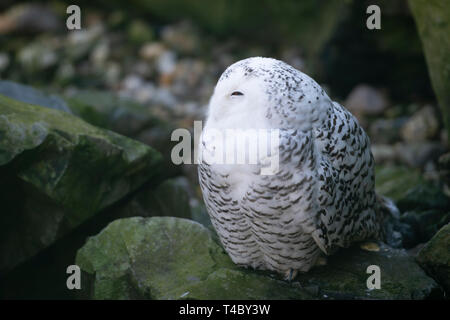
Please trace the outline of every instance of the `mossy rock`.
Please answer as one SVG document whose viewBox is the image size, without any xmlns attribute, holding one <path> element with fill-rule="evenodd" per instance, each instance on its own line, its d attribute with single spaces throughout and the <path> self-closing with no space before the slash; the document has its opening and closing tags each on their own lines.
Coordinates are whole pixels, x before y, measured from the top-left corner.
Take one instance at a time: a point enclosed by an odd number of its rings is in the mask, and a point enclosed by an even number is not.
<svg viewBox="0 0 450 320">
<path fill-rule="evenodd" d="M 447 224 L 424 246 L 418 254 L 417 259 L 419 263 L 427 272 L 431 276 L 439 283 L 443 286 L 447 294 L 450 294 L 450 224 Z"/>
<path fill-rule="evenodd" d="M 43 106 L 49 108 L 63 111 L 68 113 L 72 113 L 64 100 L 57 96 L 53 95 L 46 94 L 32 87 L 7 80 L 0 80 L 0 94 L 2 94 L 13 99 L 21 101 L 25 103 Z"/>
<path fill-rule="evenodd" d="M 9 269 L 40 251 L 106 207 L 116 202 L 156 175 L 161 162 L 161 155 L 150 147 L 115 133 L 95 127 L 74 116 L 64 112 L 20 102 L 0 95 L 0 170 L 3 181 L 0 191 L 2 210 L 0 217 L 0 225 L 2 229 L 0 236 L 0 272 Z"/>
<path fill-rule="evenodd" d="M 77 254 L 76 262 L 83 271 L 83 276 L 86 280 L 82 289 L 84 296 L 96 299 L 216 299 L 245 298 L 262 299 L 268 295 L 280 299 L 310 297 L 307 293 L 292 288 L 285 282 L 262 275 L 237 268 L 218 244 L 213 240 L 209 231 L 197 222 L 185 219 L 169 217 L 161 217 L 145 218 L 135 217 L 115 221 L 109 225 L 98 235 L 89 239 L 86 244 Z"/>
<path fill-rule="evenodd" d="M 300 275 L 299 280 L 301 284 L 314 284 L 320 288 L 320 298 L 343 299 L 381 299 L 385 300 L 398 299 L 421 299 L 442 297 L 442 292 L 437 283 L 427 276 L 423 271 L 404 250 L 394 249 L 380 243 L 380 251 L 368 251 L 355 246 L 348 249 L 342 249 L 329 258 L 328 265 L 323 267 L 318 267 L 305 274 Z M 366 282 L 370 275 L 366 269 L 372 265 L 379 266 L 381 275 L 381 289 L 368 289 Z"/>
<path fill-rule="evenodd" d="M 414 211 L 408 211 L 402 214 L 400 221 L 408 226 L 407 232 L 402 232 L 403 238 L 403 248 L 411 248 L 428 241 L 446 224 L 450 223 L 450 212 L 442 211 L 431 209 L 432 210 Z"/>
<path fill-rule="evenodd" d="M 422 176 L 419 170 L 400 166 L 377 166 L 375 170 L 375 177 L 376 189 L 379 194 L 386 196 L 396 201 L 405 197 L 411 189 L 423 183 L 424 181 Z"/>
<path fill-rule="evenodd" d="M 99 299 L 319 299 L 323 298 L 338 299 L 423 299 L 435 295 L 440 296 L 441 292 L 437 284 L 423 272 L 421 268 L 403 251 L 391 249 L 383 246 L 379 252 L 370 252 L 355 248 L 344 250 L 331 257 L 328 265 L 300 275 L 291 283 L 282 280 L 278 274 L 241 268 L 235 265 L 224 251 L 213 239 L 210 231 L 200 224 L 191 220 L 169 217 L 157 217 L 147 218 L 133 217 L 114 221 L 96 236 L 89 238 L 85 245 L 77 253 L 76 263 L 82 270 L 82 286 L 80 296 L 84 298 Z M 374 264 L 381 267 L 381 290 L 367 290 L 366 281 L 369 276 L 366 272 L 368 266 Z"/>
<path fill-rule="evenodd" d="M 108 210 L 108 222 L 121 218 L 134 217 L 138 216 L 142 217 L 163 216 L 179 217 L 189 219 L 192 217 L 189 196 L 184 189 L 184 188 L 178 185 L 176 179 L 168 179 L 156 186 L 152 185 L 146 185 L 142 187 L 126 201 Z"/>
<path fill-rule="evenodd" d="M 78 290 L 67 290 L 66 281 L 68 275 L 60 270 L 66 270 L 68 265 L 72 265 L 78 250 L 85 242 L 88 237 L 98 234 L 106 225 L 119 218 L 132 217 L 171 216 L 190 219 L 191 215 L 188 195 L 183 186 L 179 184 L 179 179 L 169 179 L 157 185 L 153 180 L 140 187 L 137 191 L 121 200 L 117 203 L 107 208 L 79 227 L 72 231 L 43 252 L 10 272 L 4 278 L 0 278 L 0 299 L 74 299 Z M 33 206 L 40 215 L 36 215 L 38 219 L 36 226 L 52 226 L 42 220 L 47 218 L 46 212 L 53 213 L 55 209 L 45 207 L 45 202 L 38 202 L 37 199 L 26 196 L 26 202 Z M 25 237 L 27 233 L 23 232 L 18 236 Z M 29 196 L 36 196 L 35 192 Z"/>
<path fill-rule="evenodd" d="M 376 189 L 379 194 L 386 196 L 394 200 L 401 213 L 400 220 L 394 222 L 394 230 L 401 233 L 403 238 L 401 244 L 402 248 L 412 248 L 431 239 L 436 232 L 444 225 L 448 223 L 450 218 L 450 213 L 448 209 L 450 204 L 450 198 L 443 192 L 439 186 L 424 179 L 419 170 L 400 166 L 378 166 L 376 169 Z"/>
<path fill-rule="evenodd" d="M 78 116 L 87 122 L 93 125 L 116 132 L 129 137 L 134 137 L 144 129 L 149 127 L 166 125 L 151 114 L 150 109 L 139 104 L 130 99 L 120 97 L 108 91 L 94 90 L 82 90 L 65 97 L 70 109 Z"/>
<path fill-rule="evenodd" d="M 180 174 L 180 166 L 175 166 L 171 160 L 171 151 L 176 142 L 171 142 L 171 134 L 175 127 L 167 122 L 157 117 L 151 112 L 151 108 L 142 105 L 129 98 L 120 97 L 113 93 L 107 91 L 95 90 L 81 90 L 65 98 L 72 111 L 78 116 L 90 124 L 113 131 L 139 141 L 148 145 L 160 152 L 164 158 L 162 170 L 163 179 Z"/>
<path fill-rule="evenodd" d="M 409 0 L 409 7 L 411 8 L 422 43 L 434 91 L 440 106 L 449 137 L 450 137 L 450 37 L 450 7 L 447 1 L 437 0 Z"/>
<path fill-rule="evenodd" d="M 414 210 L 427 210 L 434 209 L 442 211 L 448 211 L 450 207 L 450 198 L 437 186 L 430 183 L 425 183 L 416 186 L 406 192 L 402 198 L 397 201 L 397 205 L 399 210 L 403 211 Z"/>
</svg>

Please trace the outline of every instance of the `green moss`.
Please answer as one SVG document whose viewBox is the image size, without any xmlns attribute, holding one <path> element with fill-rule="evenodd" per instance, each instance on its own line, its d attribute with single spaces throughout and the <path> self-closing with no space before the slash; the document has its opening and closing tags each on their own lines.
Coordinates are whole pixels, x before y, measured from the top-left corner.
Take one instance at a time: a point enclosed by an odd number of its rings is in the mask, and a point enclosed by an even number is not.
<svg viewBox="0 0 450 320">
<path fill-rule="evenodd" d="M 444 287 L 447 293 L 450 293 L 450 224 L 447 224 L 426 244 L 418 254 L 417 259 L 420 264 L 427 272 L 429 274 Z"/>
<path fill-rule="evenodd" d="M 95 299 L 113 299 L 124 295 L 116 290 L 126 290 L 125 298 L 154 299 L 313 299 L 322 298 L 325 293 L 329 298 L 412 299 L 424 299 L 432 293 L 439 290 L 436 283 L 425 274 L 404 251 L 396 250 L 383 246 L 379 252 L 369 252 L 354 248 L 342 251 L 331 257 L 327 266 L 315 268 L 306 274 L 301 274 L 291 283 L 282 280 L 280 275 L 264 271 L 256 271 L 236 266 L 216 242 L 212 238 L 209 230 L 197 223 L 186 219 L 167 217 L 154 217 L 150 218 L 129 218 L 114 221 L 95 237 L 89 239 L 83 248 L 78 251 L 76 262 L 86 273 L 90 274 L 91 283 L 85 286 L 83 295 Z M 366 283 L 367 277 L 366 270 L 372 263 L 381 267 L 382 290 L 367 291 Z"/>
<path fill-rule="evenodd" d="M 396 201 L 404 197 L 410 189 L 419 185 L 423 183 L 424 181 L 419 171 L 418 170 L 400 166 L 380 166 L 375 168 L 375 175 L 376 189 L 379 194 L 386 196 Z"/>
<path fill-rule="evenodd" d="M 0 259 L 0 270 L 14 265 L 52 243 L 59 237 L 88 219 L 106 207 L 116 202 L 155 176 L 162 161 L 161 155 L 150 147 L 110 131 L 95 127 L 75 116 L 61 111 L 23 103 L 0 95 L 0 166 L 9 166 L 5 170 L 18 181 L 30 186 L 33 193 L 38 193 L 52 204 L 45 205 L 55 211 L 45 212 L 56 219 L 44 219 L 36 222 L 52 224 L 33 228 L 29 226 L 32 222 L 23 217 L 33 214 L 34 209 L 24 209 L 19 205 L 6 204 L 2 206 L 14 208 L 13 212 L 2 212 L 2 217 L 9 228 L 1 232 L 7 240 L 5 246 L 10 246 L 18 252 L 14 257 Z M 28 239 L 22 239 L 18 244 L 13 233 L 19 233 L 29 228 Z M 31 249 L 23 250 L 20 246 L 31 248 L 27 241 L 33 241 L 38 244 Z M 51 236 L 42 237 L 45 230 L 52 230 Z M 4 201 L 15 201 L 6 198 Z"/>
<path fill-rule="evenodd" d="M 210 254 L 210 248 L 216 246 L 205 229 L 197 223 L 185 219 L 156 217 L 149 219 L 137 217 L 114 221 L 97 236 L 90 239 L 84 247 L 77 253 L 77 262 L 84 271 L 91 273 L 93 266 L 97 278 L 114 279 L 133 269 L 133 280 L 139 285 L 135 289 L 144 297 L 146 292 L 151 292 L 152 298 L 165 299 L 175 299 L 182 295 L 189 284 L 204 280 L 213 269 L 216 264 Z M 97 291 L 93 293 L 93 297 L 99 299 L 111 297 Z"/>
<path fill-rule="evenodd" d="M 74 116 L 55 110 L 26 104 L 0 96 L 0 109 L 3 135 L 7 138 L 0 140 L 0 147 L 4 159 L 0 164 L 5 164 L 12 160 L 26 150 L 34 150 L 25 157 L 30 161 L 29 165 L 18 173 L 22 179 L 32 184 L 60 203 L 80 214 L 88 216 L 113 202 L 128 193 L 147 180 L 155 173 L 155 168 L 161 160 L 161 156 L 149 147 L 112 132 L 103 130 L 95 127 Z"/>
<path fill-rule="evenodd" d="M 211 299 L 235 299 L 239 300 L 260 299 L 310 299 L 315 298 L 307 292 L 282 280 L 272 278 L 253 272 L 240 269 L 225 268 L 221 268 L 209 275 L 205 281 L 193 285 L 186 289 L 188 293 L 183 297 L 187 299 L 192 298 L 204 300 Z"/>
</svg>

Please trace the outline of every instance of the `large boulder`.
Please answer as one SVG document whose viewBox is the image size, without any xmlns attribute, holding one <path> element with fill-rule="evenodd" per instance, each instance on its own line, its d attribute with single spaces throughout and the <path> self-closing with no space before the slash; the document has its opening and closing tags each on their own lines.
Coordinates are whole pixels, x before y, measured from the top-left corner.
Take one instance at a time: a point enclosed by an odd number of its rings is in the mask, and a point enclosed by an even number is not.
<svg viewBox="0 0 450 320">
<path fill-rule="evenodd" d="M 450 199 L 442 190 L 440 186 L 425 180 L 418 170 L 400 166 L 378 166 L 376 169 L 376 189 L 379 194 L 386 196 L 394 200 L 401 213 L 400 218 L 392 220 L 393 226 L 393 231 L 401 234 L 402 240 L 399 244 L 404 248 L 412 248 L 431 239 L 436 232 L 444 225 L 450 222 Z"/>
<path fill-rule="evenodd" d="M 438 285 L 403 251 L 381 246 L 380 251 L 366 251 L 355 247 L 338 253 L 330 258 L 327 266 L 316 268 L 305 274 L 301 274 L 291 283 L 284 281 L 276 274 L 237 267 L 213 238 L 210 231 L 199 223 L 185 219 L 169 217 L 159 217 L 145 218 L 135 217 L 114 221 L 96 236 L 89 238 L 85 245 L 77 253 L 76 264 L 82 269 L 82 280 L 81 297 L 95 299 L 348 299 L 422 299 L 443 294 Z M 381 289 L 368 290 L 366 268 L 371 265 L 378 265 L 381 270 Z"/>
<path fill-rule="evenodd" d="M 427 272 L 431 276 L 443 286 L 448 294 L 450 291 L 450 224 L 447 224 L 422 248 L 417 257 L 419 263 Z"/>
<path fill-rule="evenodd" d="M 108 91 L 92 90 L 80 90 L 66 96 L 67 103 L 69 104 L 71 110 L 78 116 L 93 125 L 116 132 L 129 137 L 135 137 L 143 130 L 149 127 L 160 125 L 159 120 L 151 114 L 150 109 L 135 102 L 130 99 L 122 98 Z"/>
<path fill-rule="evenodd" d="M 140 104 L 131 99 L 118 96 L 108 91 L 92 90 L 81 90 L 65 97 L 70 108 L 74 114 L 93 125 L 116 132 L 139 141 L 152 147 L 160 152 L 164 158 L 163 167 L 164 176 L 173 176 L 180 173 L 180 167 L 173 164 L 170 159 L 172 147 L 177 143 L 171 141 L 171 134 L 175 127 L 167 122 L 154 115 L 151 108 Z"/>
<path fill-rule="evenodd" d="M 0 188 L 0 202 L 2 206 L 0 217 L 0 274 L 33 256 L 103 209 L 113 204 L 156 175 L 162 158 L 158 152 L 145 145 L 109 131 L 97 128 L 70 114 L 56 110 L 28 104 L 0 95 L 0 174 L 2 181 Z"/>
<path fill-rule="evenodd" d="M 450 222 L 450 210 L 442 211 L 435 209 L 431 209 L 427 210 L 414 210 L 403 213 L 400 219 L 400 224 L 399 231 L 403 236 L 402 246 L 405 248 L 411 248 L 429 241 L 442 227 Z"/>
<path fill-rule="evenodd" d="M 167 180 L 157 185 L 154 179 L 142 186 L 136 191 L 96 215 L 56 242 L 31 259 L 12 270 L 4 277 L 0 277 L 0 299 L 74 299 L 78 290 L 68 290 L 66 285 L 67 275 L 64 270 L 75 261 L 76 253 L 83 245 L 88 237 L 98 234 L 106 225 L 119 218 L 139 216 L 143 217 L 158 216 L 172 216 L 184 218 L 191 218 L 189 197 L 184 188 L 181 178 Z M 41 206 L 39 210 L 48 210 Z M 26 237 L 25 232 L 21 237 Z"/>
<path fill-rule="evenodd" d="M 433 87 L 443 115 L 448 134 L 450 135 L 450 58 L 449 52 L 450 50 L 450 7 L 446 1 L 436 0 L 409 0 L 409 5 L 413 14 L 422 43 Z"/>
</svg>

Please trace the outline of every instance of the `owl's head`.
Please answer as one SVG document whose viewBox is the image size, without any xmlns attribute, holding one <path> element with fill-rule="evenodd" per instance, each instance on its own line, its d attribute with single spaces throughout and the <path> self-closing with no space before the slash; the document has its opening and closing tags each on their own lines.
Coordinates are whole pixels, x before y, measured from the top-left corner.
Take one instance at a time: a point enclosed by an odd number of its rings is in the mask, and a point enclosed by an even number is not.
<svg viewBox="0 0 450 320">
<path fill-rule="evenodd" d="M 285 63 L 276 59 L 260 57 L 254 57 L 239 61 L 228 67 L 220 77 L 210 101 L 207 120 L 209 125 L 218 128 L 239 128 L 243 129 L 252 128 L 258 129 L 277 128 L 309 128 L 312 118 L 318 118 L 320 113 L 324 111 L 323 102 L 331 103 L 331 101 L 320 86 L 308 76 Z"/>
</svg>

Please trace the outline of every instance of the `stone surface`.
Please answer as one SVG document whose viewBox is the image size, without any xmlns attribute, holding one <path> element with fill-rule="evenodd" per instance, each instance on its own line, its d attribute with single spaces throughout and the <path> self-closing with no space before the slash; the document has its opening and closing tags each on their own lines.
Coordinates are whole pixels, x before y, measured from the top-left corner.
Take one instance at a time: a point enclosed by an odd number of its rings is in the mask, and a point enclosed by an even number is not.
<svg viewBox="0 0 450 320">
<path fill-rule="evenodd" d="M 409 6 L 413 14 L 422 43 L 433 87 L 444 118 L 444 122 L 447 129 L 447 133 L 450 134 L 450 57 L 449 53 L 450 49 L 450 6 L 445 1 L 435 0 L 409 0 Z"/>
<path fill-rule="evenodd" d="M 379 165 L 394 164 L 396 163 L 398 158 L 397 155 L 396 151 L 395 146 L 388 144 L 373 144 L 371 145 L 371 149 L 375 162 Z"/>
<path fill-rule="evenodd" d="M 371 148 L 375 161 L 379 165 L 386 165 L 401 164 L 408 167 L 426 169 L 426 166 L 433 162 L 437 162 L 439 158 L 446 150 L 445 146 L 438 142 L 427 141 L 427 142 L 408 143 L 398 142 L 394 144 L 372 144 Z"/>
<path fill-rule="evenodd" d="M 388 107 L 389 103 L 386 96 L 380 91 L 370 86 L 366 85 L 359 85 L 351 91 L 344 104 L 345 107 L 355 115 L 358 117 L 362 117 L 365 115 L 378 115 L 384 112 L 384 110 Z"/>
<path fill-rule="evenodd" d="M 32 42 L 28 43 L 20 49 L 20 50 L 17 54 L 17 60 L 23 69 L 25 74 L 30 75 L 36 73 L 45 73 L 58 64 L 59 56 L 59 50 L 55 50 L 58 46 L 54 44 L 55 40 L 43 36 L 40 41 Z"/>
<path fill-rule="evenodd" d="M 402 234 L 402 246 L 405 248 L 411 248 L 417 246 L 418 244 L 427 242 L 446 224 L 450 223 L 450 211 L 442 211 L 430 209 L 429 210 L 417 211 L 408 211 L 403 213 L 400 220 L 402 224 L 407 226 L 407 230 L 399 230 Z"/>
<path fill-rule="evenodd" d="M 415 169 L 411 169 L 404 166 L 376 166 L 375 175 L 376 190 L 380 194 L 388 197 L 396 201 L 400 199 L 405 196 L 408 191 L 412 188 L 424 182 L 419 170 Z"/>
<path fill-rule="evenodd" d="M 160 124 L 156 118 L 152 116 L 149 109 L 137 103 L 130 99 L 120 97 L 110 92 L 94 90 L 80 90 L 66 97 L 68 104 L 75 114 L 89 123 L 124 135 L 129 137 L 133 137 L 139 134 L 144 129 Z"/>
<path fill-rule="evenodd" d="M 426 165 L 429 160 L 437 161 L 440 156 L 447 150 L 441 143 L 437 142 L 416 142 L 407 144 L 405 143 L 399 143 L 395 144 L 395 150 L 398 160 L 402 163 L 408 166 L 417 168 L 422 167 Z"/>
<path fill-rule="evenodd" d="M 414 114 L 404 125 L 401 130 L 402 136 L 405 141 L 410 143 L 415 142 L 422 142 L 432 138 L 436 137 L 439 131 L 439 123 L 434 108 L 431 106 L 425 106 Z"/>
<path fill-rule="evenodd" d="M 171 135 L 175 127 L 168 122 L 161 119 L 153 114 L 150 108 L 142 105 L 129 98 L 120 97 L 109 92 L 94 90 L 83 90 L 72 94 L 67 99 L 67 103 L 76 115 L 93 125 L 110 130 L 134 139 L 152 147 L 161 153 L 164 159 L 162 166 L 161 174 L 167 177 L 175 176 L 181 171 L 180 167 L 173 164 L 171 160 L 171 151 L 176 142 L 171 142 Z"/>
<path fill-rule="evenodd" d="M 370 139 L 372 144 L 391 144 L 396 142 L 401 139 L 400 132 L 401 129 L 404 125 L 407 120 L 406 116 L 390 119 L 380 118 L 374 121 L 370 126 L 369 133 Z"/>
<path fill-rule="evenodd" d="M 377 189 L 379 193 L 386 195 L 394 199 L 401 214 L 398 220 L 393 221 L 393 226 L 392 231 L 397 232 L 401 234 L 401 239 L 400 246 L 406 248 L 412 248 L 431 239 L 434 235 L 441 227 L 450 222 L 450 198 L 443 192 L 442 187 L 433 183 L 424 180 L 416 170 L 412 171 L 401 167 L 386 167 L 377 169 Z"/>
<path fill-rule="evenodd" d="M 68 113 L 72 113 L 66 102 L 60 98 L 56 96 L 52 95 L 47 95 L 40 91 L 35 89 L 32 87 L 6 80 L 0 80 L 0 93 L 13 99 L 21 101 L 25 103 L 42 106 L 54 109 L 63 111 Z"/>
<path fill-rule="evenodd" d="M 192 215 L 189 200 L 189 196 L 177 179 L 168 179 L 156 186 L 152 185 L 141 187 L 137 193 L 132 196 L 127 202 L 112 209 L 108 215 L 110 221 L 121 218 L 139 216 L 143 217 L 160 216 L 174 216 L 182 218 L 190 219 Z"/>
<path fill-rule="evenodd" d="M 170 47 L 180 52 L 185 53 L 192 53 L 197 52 L 201 49 L 200 44 L 200 40 L 198 36 L 198 31 L 196 31 L 193 25 L 186 21 L 184 21 L 176 25 L 166 27 L 162 31 L 161 37 L 164 43 L 165 43 Z"/>
<path fill-rule="evenodd" d="M 78 227 L 36 256 L 7 273 L 5 278 L 0 276 L 0 299 L 55 300 L 75 299 L 77 290 L 68 290 L 66 285 L 67 275 L 64 271 L 68 266 L 74 263 L 77 251 L 82 247 L 88 237 L 98 234 L 106 225 L 119 218 L 140 216 L 144 217 L 157 216 L 172 216 L 184 218 L 190 218 L 191 215 L 188 196 L 180 179 L 176 178 L 165 181 L 159 184 L 154 179 L 142 186 L 135 192 L 97 214 L 91 219 Z M 45 212 L 54 212 L 45 207 L 46 202 L 24 200 L 28 203 L 33 205 L 40 219 L 46 219 Z M 36 194 L 24 194 L 22 191 L 21 195 L 25 198 L 36 196 Z M 37 228 L 45 224 L 39 222 L 35 224 Z M 10 195 L 16 191 L 11 190 Z M 20 237 L 25 237 L 21 233 Z"/>
<path fill-rule="evenodd" d="M 61 19 L 56 15 L 50 7 L 40 4 L 34 4 L 22 4 L 13 6 L 5 12 L 0 15 L 0 35 L 19 33 L 33 34 L 43 32 L 52 32 L 59 31 L 63 26 Z"/>
<path fill-rule="evenodd" d="M 440 211 L 448 211 L 450 208 L 450 198 L 444 194 L 440 187 L 427 182 L 426 184 L 420 184 L 411 189 L 407 191 L 401 199 L 396 203 L 400 211 L 423 210 L 436 209 Z"/>
<path fill-rule="evenodd" d="M 444 287 L 447 293 L 450 293 L 450 224 L 447 224 L 424 246 L 418 254 L 417 259 L 419 263 L 427 272 L 431 276 Z"/>
<path fill-rule="evenodd" d="M 327 266 L 316 268 L 305 274 L 301 274 L 291 283 L 282 280 L 276 274 L 237 267 L 213 239 L 210 232 L 202 225 L 191 220 L 169 217 L 159 217 L 145 218 L 136 217 L 114 221 L 96 236 L 89 238 L 85 245 L 78 251 L 76 262 L 83 271 L 81 297 L 96 299 L 357 299 L 423 299 L 429 297 L 440 297 L 442 293 L 436 283 L 426 275 L 405 251 L 397 250 L 381 245 L 381 250 L 369 252 L 355 247 L 343 250 L 330 258 Z M 368 276 L 366 272 L 368 265 L 380 265 L 382 286 L 380 290 L 368 290 L 366 284 Z"/>
<path fill-rule="evenodd" d="M 26 104 L 0 95 L 0 168 L 3 181 L 0 190 L 2 209 L 0 216 L 2 232 L 0 234 L 0 272 L 9 269 L 40 251 L 106 207 L 113 204 L 156 175 L 161 161 L 160 154 L 147 146 L 115 133 L 94 127 L 74 116 L 57 110 Z"/>
<path fill-rule="evenodd" d="M 10 62 L 10 58 L 8 54 L 1 52 L 0 53 L 0 76 L 2 72 L 3 71 L 8 68 Z"/>
<path fill-rule="evenodd" d="M 448 196 L 450 197 L 450 153 L 446 153 L 439 158 L 439 175 L 444 185 L 444 193 Z"/>
<path fill-rule="evenodd" d="M 65 57 L 74 62 L 86 58 L 104 34 L 104 26 L 100 23 L 96 23 L 89 27 L 71 31 L 65 41 L 64 45 Z"/>
</svg>

